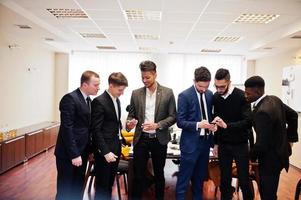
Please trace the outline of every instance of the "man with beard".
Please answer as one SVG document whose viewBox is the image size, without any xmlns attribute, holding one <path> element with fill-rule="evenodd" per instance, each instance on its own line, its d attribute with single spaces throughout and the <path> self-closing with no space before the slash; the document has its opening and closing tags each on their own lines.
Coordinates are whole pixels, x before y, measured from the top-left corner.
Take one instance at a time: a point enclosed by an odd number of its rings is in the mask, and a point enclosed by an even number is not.
<svg viewBox="0 0 301 200">
<path fill-rule="evenodd" d="M 230 74 L 228 70 L 222 68 L 217 70 L 215 77 L 215 82 L 216 92 L 213 99 L 214 111 L 214 118 L 213 122 L 217 124 L 219 128 L 215 134 L 215 139 L 214 154 L 217 154 L 219 159 L 219 165 L 221 172 L 221 183 L 220 187 L 221 191 L 221 200 L 231 200 L 233 192 L 231 189 L 232 171 L 232 163 L 234 158 L 237 168 L 239 184 L 242 190 L 244 200 L 252 200 L 253 198 L 249 182 L 248 171 L 249 162 L 248 141 L 248 132 L 251 124 L 250 111 L 250 104 L 246 102 L 243 91 L 231 85 Z"/>
<path fill-rule="evenodd" d="M 142 199 L 145 180 L 145 174 L 149 157 L 151 157 L 154 171 L 155 183 L 156 199 L 160 200 L 164 198 L 165 181 L 164 174 L 164 169 L 167 151 L 167 144 L 171 138 L 168 128 L 174 124 L 176 120 L 176 111 L 175 100 L 172 89 L 163 86 L 156 82 L 157 73 L 156 70 L 156 64 L 151 61 L 144 61 L 140 63 L 140 68 L 142 80 L 144 87 L 134 90 L 131 97 L 129 113 L 128 115 L 127 130 L 131 130 L 136 126 L 134 138 L 133 161 L 134 168 L 133 197 L 135 199 Z"/>
</svg>

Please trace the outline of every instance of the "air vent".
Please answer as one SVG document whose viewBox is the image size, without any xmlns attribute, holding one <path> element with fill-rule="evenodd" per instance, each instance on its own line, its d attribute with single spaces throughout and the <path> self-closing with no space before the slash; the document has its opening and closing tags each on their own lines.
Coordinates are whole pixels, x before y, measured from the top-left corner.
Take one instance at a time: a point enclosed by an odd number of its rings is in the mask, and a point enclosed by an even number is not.
<svg viewBox="0 0 301 200">
<path fill-rule="evenodd" d="M 213 40 L 216 42 L 236 42 L 241 38 L 239 37 L 225 36 L 221 37 L 221 36 L 217 37 Z"/>
<path fill-rule="evenodd" d="M 21 29 L 31 29 L 33 28 L 28 25 L 23 25 L 15 24 L 15 26 L 19 27 Z"/>
<path fill-rule="evenodd" d="M 208 53 L 217 53 L 221 52 L 221 49 L 202 49 L 201 52 Z"/>
<path fill-rule="evenodd" d="M 263 24 L 267 24 L 273 21 L 279 17 L 281 15 L 271 14 L 252 14 L 248 13 L 250 14 L 244 14 L 240 15 L 237 19 L 235 19 L 233 23 L 246 23 Z"/>
<path fill-rule="evenodd" d="M 161 19 L 162 13 L 159 11 L 151 11 L 135 10 L 125 10 L 124 12 L 128 20 L 147 20 L 160 21 Z"/>
<path fill-rule="evenodd" d="M 272 47 L 265 47 L 262 49 L 267 50 L 272 50 L 274 48 Z"/>
<path fill-rule="evenodd" d="M 106 38 L 104 34 L 98 33 L 78 33 L 84 38 Z"/>
<path fill-rule="evenodd" d="M 101 50 L 116 50 L 116 47 L 112 46 L 97 46 L 95 47 Z"/>
<path fill-rule="evenodd" d="M 48 11 L 57 18 L 72 18 L 77 19 L 88 18 L 88 16 L 80 9 L 65 9 L 59 8 L 61 9 L 53 8 L 47 8 L 49 9 L 45 9 Z"/>
<path fill-rule="evenodd" d="M 135 34 L 135 38 L 137 39 L 146 40 L 157 40 L 161 37 L 158 35 L 144 34 Z"/>
<path fill-rule="evenodd" d="M 301 39 L 301 35 L 296 35 L 294 36 L 290 37 L 293 39 Z"/>
</svg>

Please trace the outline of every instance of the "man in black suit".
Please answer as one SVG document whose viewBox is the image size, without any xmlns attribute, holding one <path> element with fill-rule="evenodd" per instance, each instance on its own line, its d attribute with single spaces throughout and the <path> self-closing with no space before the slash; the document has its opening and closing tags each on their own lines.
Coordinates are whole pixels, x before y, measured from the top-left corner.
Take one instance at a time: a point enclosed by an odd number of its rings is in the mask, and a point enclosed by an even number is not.
<svg viewBox="0 0 301 200">
<path fill-rule="evenodd" d="M 128 82 L 125 76 L 122 73 L 118 72 L 110 75 L 108 80 L 109 84 L 109 88 L 102 94 L 93 100 L 92 105 L 92 124 L 91 128 L 92 134 L 92 141 L 94 148 L 94 152 L 95 164 L 94 168 L 96 173 L 96 188 L 95 199 L 111 199 L 112 188 L 117 170 L 118 165 L 121 153 L 121 138 L 122 140 L 121 129 L 122 125 L 120 120 L 121 114 L 120 102 L 118 98 L 122 95 L 125 89 L 128 85 Z"/>
<path fill-rule="evenodd" d="M 251 151 L 251 156 L 252 160 L 258 159 L 259 165 L 260 189 L 261 199 L 266 200 L 277 200 L 277 191 L 281 169 L 285 168 L 288 171 L 289 165 L 289 157 L 291 154 L 291 147 L 293 143 L 298 141 L 298 135 L 297 131 L 298 123 L 298 114 L 292 109 L 286 105 L 277 97 L 264 94 L 265 81 L 259 76 L 253 76 L 245 81 L 245 96 L 248 102 L 253 102 L 253 124 L 256 134 L 256 141 L 252 150 Z"/>
<path fill-rule="evenodd" d="M 60 102 L 60 111 L 61 123 L 56 144 L 55 151 L 57 171 L 57 191 L 56 198 L 57 200 L 76 199 L 82 199 L 82 192 L 85 172 L 89 150 L 89 147 L 91 143 L 89 130 L 90 122 L 91 99 L 90 99 L 89 95 L 96 95 L 99 89 L 100 80 L 98 74 L 92 71 L 85 71 L 81 77 L 81 87 L 65 95 Z"/>
</svg>

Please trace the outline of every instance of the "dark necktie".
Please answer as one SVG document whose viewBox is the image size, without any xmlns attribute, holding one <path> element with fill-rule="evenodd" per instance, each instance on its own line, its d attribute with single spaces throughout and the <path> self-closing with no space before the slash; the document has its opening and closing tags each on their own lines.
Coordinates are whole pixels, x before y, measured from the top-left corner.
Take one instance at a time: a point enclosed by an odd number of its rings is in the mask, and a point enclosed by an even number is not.
<svg viewBox="0 0 301 200">
<path fill-rule="evenodd" d="M 90 113 L 91 111 L 91 101 L 90 97 L 87 97 L 86 99 L 88 107 L 89 107 Z"/>
<path fill-rule="evenodd" d="M 202 119 L 205 120 L 207 119 L 206 115 L 205 106 L 203 99 L 203 97 L 204 93 L 200 93 L 200 101 L 201 105 Z M 206 139 L 209 132 L 208 129 L 205 129 L 205 137 Z"/>
</svg>

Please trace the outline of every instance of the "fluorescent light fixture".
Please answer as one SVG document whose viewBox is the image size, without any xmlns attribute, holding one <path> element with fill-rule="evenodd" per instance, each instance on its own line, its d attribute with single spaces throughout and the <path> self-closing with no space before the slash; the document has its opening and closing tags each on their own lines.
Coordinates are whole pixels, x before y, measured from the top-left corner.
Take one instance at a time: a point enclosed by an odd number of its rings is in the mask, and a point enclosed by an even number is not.
<svg viewBox="0 0 301 200">
<path fill-rule="evenodd" d="M 217 42 L 237 42 L 240 38 L 241 37 L 227 36 L 219 36 L 215 38 L 214 41 Z"/>
<path fill-rule="evenodd" d="M 147 40 L 157 40 L 161 37 L 158 35 L 144 34 L 136 34 L 134 35 L 136 39 Z"/>
<path fill-rule="evenodd" d="M 95 47 L 101 50 L 116 50 L 116 47 L 112 46 L 97 46 Z"/>
<path fill-rule="evenodd" d="M 162 13 L 159 11 L 151 11 L 135 10 L 125 10 L 124 12 L 128 20 L 137 20 L 139 21 L 144 20 L 161 21 L 161 19 Z"/>
<path fill-rule="evenodd" d="M 56 8 L 47 8 L 46 10 L 51 13 L 51 14 L 57 18 L 73 18 L 77 19 L 88 18 L 88 16 L 80 9 L 72 9 Z"/>
<path fill-rule="evenodd" d="M 98 33 L 78 33 L 84 38 L 106 38 L 104 34 Z"/>
<path fill-rule="evenodd" d="M 217 53 L 221 52 L 221 49 L 202 49 L 201 52 L 208 53 Z"/>
<path fill-rule="evenodd" d="M 257 14 L 245 13 L 241 15 L 236 19 L 235 19 L 233 23 L 246 23 L 263 24 L 267 24 L 273 21 L 279 17 L 281 15 L 273 14 Z"/>
</svg>

